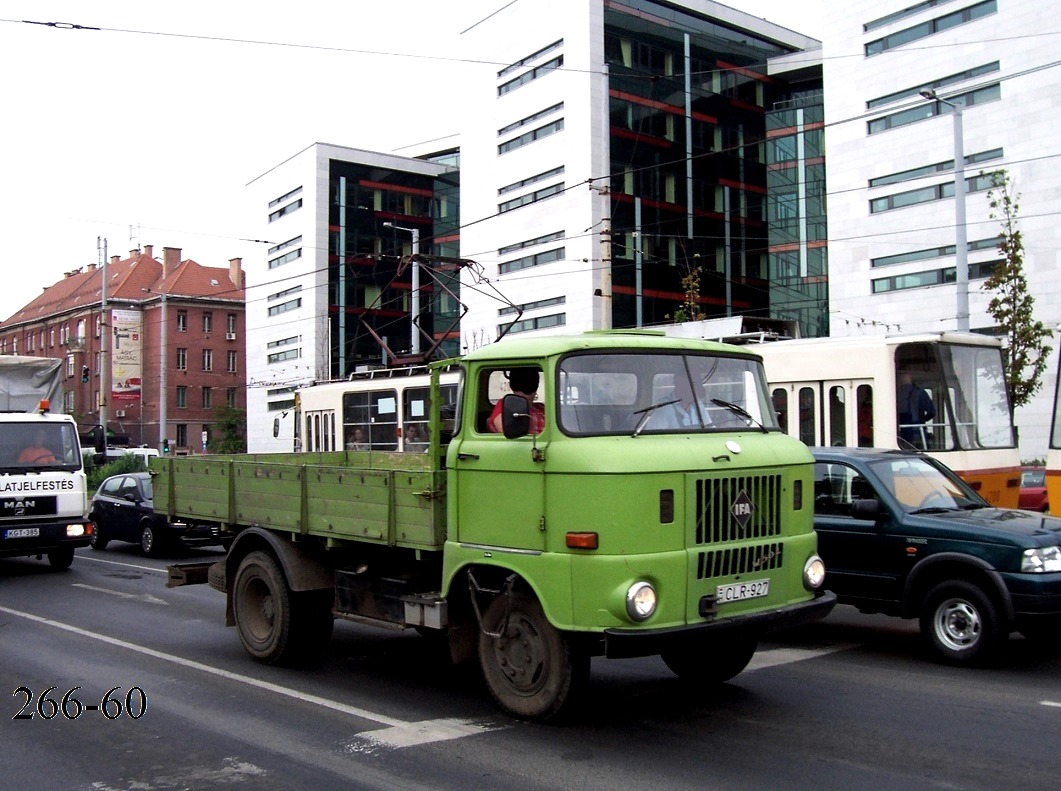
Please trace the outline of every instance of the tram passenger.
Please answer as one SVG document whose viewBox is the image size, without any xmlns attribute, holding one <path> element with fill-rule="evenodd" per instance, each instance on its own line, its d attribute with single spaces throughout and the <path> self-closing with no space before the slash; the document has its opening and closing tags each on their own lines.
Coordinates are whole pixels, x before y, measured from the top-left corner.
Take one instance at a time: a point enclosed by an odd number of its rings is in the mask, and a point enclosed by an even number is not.
<svg viewBox="0 0 1061 791">
<path fill-rule="evenodd" d="M 927 447 L 928 430 L 923 424 L 932 421 L 936 415 L 936 408 L 928 392 L 918 385 L 909 371 L 903 371 L 900 375 L 897 397 L 898 436 L 901 441 L 900 447 L 912 447 L 923 450 Z"/>
</svg>

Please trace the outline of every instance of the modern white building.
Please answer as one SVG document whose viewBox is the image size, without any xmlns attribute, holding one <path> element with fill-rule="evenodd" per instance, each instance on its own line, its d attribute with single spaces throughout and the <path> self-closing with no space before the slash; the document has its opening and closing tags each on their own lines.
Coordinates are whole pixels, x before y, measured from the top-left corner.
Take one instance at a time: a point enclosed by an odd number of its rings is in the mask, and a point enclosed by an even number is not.
<svg viewBox="0 0 1061 791">
<path fill-rule="evenodd" d="M 829 302 L 831 335 L 960 330 L 960 288 L 968 293 L 967 328 L 990 333 L 994 323 L 985 311 L 990 297 L 981 287 L 992 263 L 1001 258 L 996 246 L 1001 221 L 990 218 L 988 173 L 1004 168 L 1020 198 L 1019 222 L 1026 253 L 1024 264 L 1038 319 L 1053 329 L 1061 325 L 1061 280 L 1058 276 L 1061 229 L 1056 219 L 1061 173 L 1056 166 L 1061 149 L 1056 132 L 1061 120 L 1061 88 L 1056 30 L 1061 22 L 1061 7 L 1035 0 L 864 0 L 845 4 L 829 18 L 822 44 L 828 165 Z M 1046 384 L 1034 403 L 1017 412 L 1022 458 L 1045 457 L 1050 423 L 1050 402 L 1059 352 L 1056 336 Z M 957 285 L 959 237 L 956 214 L 964 201 L 968 286 Z M 964 153 L 965 201 L 955 200 L 955 148 Z M 961 108 L 961 136 L 956 140 L 954 106 Z"/>
</svg>

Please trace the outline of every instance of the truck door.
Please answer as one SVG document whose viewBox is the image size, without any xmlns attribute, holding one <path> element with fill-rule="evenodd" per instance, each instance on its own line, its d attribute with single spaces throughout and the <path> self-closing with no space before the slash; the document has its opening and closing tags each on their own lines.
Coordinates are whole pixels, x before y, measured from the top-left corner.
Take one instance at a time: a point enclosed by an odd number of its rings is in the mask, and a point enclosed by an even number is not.
<svg viewBox="0 0 1061 791">
<path fill-rule="evenodd" d="M 476 400 L 474 420 L 466 420 L 459 437 L 455 439 L 448 456 L 456 482 L 457 512 L 456 538 L 459 542 L 501 548 L 541 551 L 545 549 L 544 476 L 545 461 L 534 461 L 533 448 L 541 445 L 551 429 L 547 420 L 543 435 L 508 439 L 502 434 L 489 431 L 488 422 L 494 403 L 510 391 L 502 369 L 483 369 L 468 389 L 467 398 Z M 536 400 L 540 402 L 544 388 L 539 387 Z"/>
</svg>

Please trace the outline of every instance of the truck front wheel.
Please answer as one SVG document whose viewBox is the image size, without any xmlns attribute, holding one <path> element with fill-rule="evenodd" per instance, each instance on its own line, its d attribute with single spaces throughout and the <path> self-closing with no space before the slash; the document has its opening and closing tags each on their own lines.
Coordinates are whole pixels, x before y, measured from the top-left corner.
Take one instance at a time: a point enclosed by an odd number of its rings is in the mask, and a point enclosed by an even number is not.
<svg viewBox="0 0 1061 791">
<path fill-rule="evenodd" d="M 495 701 L 507 712 L 519 718 L 544 721 L 558 714 L 572 695 L 588 678 L 589 656 L 574 649 L 570 642 L 549 622 L 536 598 L 522 591 L 496 597 L 485 612 L 479 639 L 479 658 L 485 682 Z"/>
<path fill-rule="evenodd" d="M 1003 635 L 1000 629 L 997 608 L 979 586 L 965 581 L 943 582 L 933 588 L 925 598 L 920 617 L 921 632 L 938 658 L 948 663 L 961 665 L 982 664 L 991 659 Z"/>
<path fill-rule="evenodd" d="M 725 682 L 742 672 L 751 660 L 757 648 L 758 640 L 752 636 L 742 638 L 725 638 L 717 642 L 704 641 L 688 646 L 668 650 L 662 653 L 661 657 L 669 669 L 685 682 L 701 687 L 711 687 Z"/>
<path fill-rule="evenodd" d="M 298 593 L 291 591 L 276 560 L 266 552 L 255 551 L 248 554 L 239 564 L 232 592 L 232 604 L 235 623 L 243 647 L 252 657 L 266 664 L 295 664 L 317 655 L 330 638 L 333 624 L 330 606 L 331 598 L 327 591 L 313 591 Z"/>
<path fill-rule="evenodd" d="M 53 570 L 60 571 L 68 569 L 71 565 L 74 558 L 74 547 L 59 547 L 48 552 L 47 557 L 50 565 Z"/>
</svg>

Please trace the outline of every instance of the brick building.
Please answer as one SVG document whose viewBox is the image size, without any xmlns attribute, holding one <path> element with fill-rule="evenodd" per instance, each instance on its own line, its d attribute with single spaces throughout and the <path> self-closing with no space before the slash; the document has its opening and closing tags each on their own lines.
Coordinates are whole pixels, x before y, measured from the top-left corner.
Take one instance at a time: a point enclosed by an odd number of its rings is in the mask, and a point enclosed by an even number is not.
<svg viewBox="0 0 1061 791">
<path fill-rule="evenodd" d="M 74 416 L 83 435 L 101 422 L 101 390 L 110 391 L 105 403 L 109 433 L 127 439 L 129 445 L 160 446 L 165 437 L 173 453 L 202 452 L 204 431 L 208 438 L 216 407 L 227 405 L 246 409 L 244 311 L 244 277 L 240 258 L 232 259 L 227 267 L 205 267 L 190 259 L 182 260 L 180 248 L 164 248 L 161 260 L 155 258 L 150 244 L 124 258 L 112 256 L 104 267 L 93 265 L 66 273 L 64 279 L 46 288 L 37 298 L 0 323 L 0 353 L 66 359 L 62 410 Z"/>
</svg>

